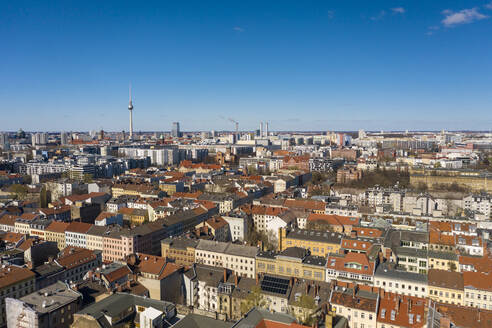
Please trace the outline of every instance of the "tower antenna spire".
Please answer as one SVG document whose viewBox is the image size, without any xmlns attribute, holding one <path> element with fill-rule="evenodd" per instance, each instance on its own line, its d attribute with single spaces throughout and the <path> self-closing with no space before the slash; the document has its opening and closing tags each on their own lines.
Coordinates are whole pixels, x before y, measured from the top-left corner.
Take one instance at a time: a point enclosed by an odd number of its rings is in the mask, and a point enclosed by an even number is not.
<svg viewBox="0 0 492 328">
<path fill-rule="evenodd" d="M 133 106 L 132 101 L 131 86 L 131 82 L 129 85 L 129 103 L 128 107 L 130 116 L 130 124 L 129 137 L 131 141 L 133 138 L 133 125 L 132 114 Z"/>
</svg>

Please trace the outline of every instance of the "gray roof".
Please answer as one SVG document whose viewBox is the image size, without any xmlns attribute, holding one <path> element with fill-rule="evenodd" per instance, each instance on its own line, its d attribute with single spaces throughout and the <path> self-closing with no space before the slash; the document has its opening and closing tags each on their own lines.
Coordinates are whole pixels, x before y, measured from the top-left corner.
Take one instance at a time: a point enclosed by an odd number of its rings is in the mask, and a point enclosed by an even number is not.
<svg viewBox="0 0 492 328">
<path fill-rule="evenodd" d="M 241 256 L 246 257 L 255 258 L 258 252 L 258 248 L 253 246 L 241 245 L 237 244 L 229 243 L 225 253 L 229 255 Z"/>
<path fill-rule="evenodd" d="M 262 320 L 266 320 L 288 324 L 296 322 L 294 318 L 289 315 L 280 313 L 272 313 L 266 310 L 262 309 L 253 308 L 247 313 L 245 315 L 242 319 L 235 323 L 232 327 L 237 328 L 247 328 L 256 327 Z"/>
<path fill-rule="evenodd" d="M 206 240 L 200 239 L 196 247 L 196 250 L 200 250 L 213 252 L 226 254 L 230 255 L 248 257 L 253 258 L 257 255 L 258 251 L 258 247 L 235 244 L 228 242 L 222 242 L 216 241 Z"/>
<path fill-rule="evenodd" d="M 428 257 L 431 258 L 445 259 L 446 260 L 458 261 L 458 255 L 454 253 L 450 252 L 442 252 L 429 250 L 428 253 Z"/>
<path fill-rule="evenodd" d="M 167 238 L 161 241 L 161 244 L 167 244 L 171 246 L 175 249 L 180 249 L 184 250 L 189 247 L 196 248 L 199 242 L 199 240 L 198 239 L 194 239 L 183 237 L 179 237 L 175 238 Z"/>
<path fill-rule="evenodd" d="M 383 278 L 396 279 L 401 280 L 410 281 L 427 284 L 427 275 L 420 274 L 406 271 L 396 270 L 393 265 L 391 265 L 388 263 L 382 263 L 376 268 L 375 275 L 374 273 L 375 278 Z"/>
<path fill-rule="evenodd" d="M 79 293 L 73 290 L 64 282 L 59 281 L 51 285 L 38 291 L 32 293 L 20 298 L 21 301 L 27 304 L 34 310 L 39 313 L 48 313 L 52 312 L 61 307 L 76 301 L 83 296 Z"/>
<path fill-rule="evenodd" d="M 211 251 L 211 252 L 224 253 L 228 245 L 228 243 L 201 239 L 198 243 L 196 250 Z"/>
<path fill-rule="evenodd" d="M 146 307 L 152 307 L 165 313 L 169 312 L 174 306 L 172 303 L 148 298 L 125 293 L 115 293 L 96 303 L 90 305 L 77 313 L 78 314 L 83 314 L 91 316 L 98 320 L 107 315 L 111 317 L 115 317 L 127 310 L 130 307 L 138 306 L 138 305 Z"/>
<path fill-rule="evenodd" d="M 334 232 L 325 232 L 313 230 L 301 229 L 292 229 L 286 233 L 287 238 L 303 240 L 309 240 L 325 242 L 336 244 L 340 244 L 341 240 L 344 236 L 343 234 Z"/>
<path fill-rule="evenodd" d="M 220 282 L 225 282 L 223 281 L 224 275 L 224 268 L 220 268 L 201 264 L 196 264 L 184 273 L 186 276 L 191 279 L 195 277 L 199 281 L 205 282 L 206 285 L 213 287 L 217 287 Z M 225 271 L 229 274 L 226 275 L 229 276 L 230 271 Z"/>
<path fill-rule="evenodd" d="M 215 319 L 197 314 L 192 313 L 187 315 L 182 319 L 171 327 L 176 328 L 228 328 L 232 327 L 232 323 L 230 323 L 220 320 Z"/>
<path fill-rule="evenodd" d="M 412 257 L 423 258 L 427 259 L 427 250 L 410 248 L 406 247 L 395 247 L 397 248 L 393 249 L 396 255 L 399 256 L 407 256 Z"/>
</svg>

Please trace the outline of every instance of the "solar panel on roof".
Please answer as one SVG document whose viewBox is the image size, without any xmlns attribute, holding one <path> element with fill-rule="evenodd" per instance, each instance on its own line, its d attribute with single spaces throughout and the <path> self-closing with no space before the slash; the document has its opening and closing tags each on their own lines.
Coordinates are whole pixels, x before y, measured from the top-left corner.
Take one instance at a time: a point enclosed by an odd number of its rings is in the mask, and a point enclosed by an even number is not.
<svg viewBox="0 0 492 328">
<path fill-rule="evenodd" d="M 285 279 L 277 278 L 278 277 L 265 276 L 261 283 L 260 288 L 264 291 L 280 294 L 286 294 L 289 286 L 289 280 Z"/>
</svg>

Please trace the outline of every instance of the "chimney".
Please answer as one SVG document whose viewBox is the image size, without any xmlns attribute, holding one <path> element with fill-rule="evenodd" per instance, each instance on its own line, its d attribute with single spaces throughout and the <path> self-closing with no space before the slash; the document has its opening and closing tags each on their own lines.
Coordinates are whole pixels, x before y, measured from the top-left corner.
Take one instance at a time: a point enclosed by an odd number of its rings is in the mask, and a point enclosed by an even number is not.
<svg viewBox="0 0 492 328">
<path fill-rule="evenodd" d="M 259 283 L 259 274 L 256 274 L 256 285 L 260 284 Z"/>
<path fill-rule="evenodd" d="M 407 310 L 408 308 L 408 313 L 410 313 L 412 309 L 412 301 L 410 298 L 408 301 L 408 305 Z"/>
<path fill-rule="evenodd" d="M 354 284 L 353 291 L 353 297 L 355 298 L 357 293 L 358 287 L 358 285 L 356 284 Z"/>
<path fill-rule="evenodd" d="M 356 238 L 356 231 L 354 230 L 352 230 L 350 234 L 350 235 L 352 238 Z"/>
<path fill-rule="evenodd" d="M 395 309 L 398 314 L 399 312 L 400 306 L 401 300 L 401 299 L 402 298 L 398 297 L 396 305 L 396 309 Z"/>
<path fill-rule="evenodd" d="M 223 282 L 225 283 L 227 280 L 227 271 L 224 267 L 223 274 Z"/>
<path fill-rule="evenodd" d="M 234 276 L 235 278 L 235 285 L 237 288 L 238 282 L 238 275 L 236 272 Z"/>
</svg>

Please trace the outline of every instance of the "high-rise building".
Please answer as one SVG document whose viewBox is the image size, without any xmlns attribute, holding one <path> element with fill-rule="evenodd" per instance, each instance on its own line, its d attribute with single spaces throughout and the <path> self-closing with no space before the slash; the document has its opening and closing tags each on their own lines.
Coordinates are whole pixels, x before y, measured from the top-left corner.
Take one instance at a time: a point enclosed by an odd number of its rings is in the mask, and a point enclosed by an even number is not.
<svg viewBox="0 0 492 328">
<path fill-rule="evenodd" d="M 0 148 L 4 150 L 8 150 L 10 146 L 9 143 L 9 135 L 6 133 L 0 133 Z"/>
<path fill-rule="evenodd" d="M 265 124 L 265 137 L 268 137 L 269 133 L 269 124 L 267 121 Z"/>
<path fill-rule="evenodd" d="M 68 143 L 68 134 L 65 132 L 61 132 L 60 138 L 61 142 L 61 145 L 67 145 Z"/>
<path fill-rule="evenodd" d="M 129 103 L 128 107 L 130 116 L 129 117 L 129 124 L 130 122 L 129 131 L 129 139 L 132 140 L 133 138 L 133 124 L 132 113 L 133 109 L 132 100 L 131 90 L 131 86 L 130 84 L 129 91 Z"/>
<path fill-rule="evenodd" d="M 32 135 L 31 134 L 32 144 L 33 146 L 40 145 L 46 145 L 47 143 L 48 137 L 47 133 L 36 133 Z"/>
<path fill-rule="evenodd" d="M 180 126 L 179 122 L 173 122 L 172 129 L 172 137 L 177 137 L 177 138 L 181 137 Z"/>
</svg>

